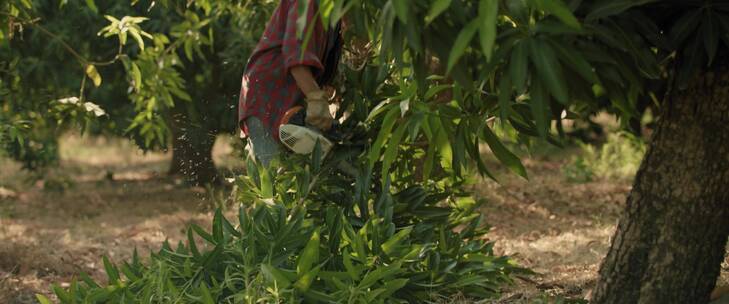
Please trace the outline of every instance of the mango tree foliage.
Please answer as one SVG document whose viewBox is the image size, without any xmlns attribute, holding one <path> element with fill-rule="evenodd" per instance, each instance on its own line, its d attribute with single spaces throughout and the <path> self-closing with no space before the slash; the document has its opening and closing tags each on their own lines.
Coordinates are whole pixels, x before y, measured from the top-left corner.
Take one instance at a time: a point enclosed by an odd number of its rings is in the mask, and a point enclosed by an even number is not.
<svg viewBox="0 0 729 304">
<path fill-rule="evenodd" d="M 68 127 L 55 124 L 43 114 L 56 106 L 54 100 L 75 97 L 83 104 L 93 102 L 110 113 L 93 124 L 82 121 L 91 131 L 131 136 L 144 149 L 165 148 L 169 146 L 172 122 L 185 120 L 206 134 L 230 132 L 235 128 L 234 107 L 242 68 L 268 15 L 274 3 L 267 1 L 240 2 L 236 1 L 199 2 L 191 7 L 182 2 L 164 1 L 104 2 L 48 1 L 34 2 L 11 1 L 3 4 L 1 18 L 8 27 L 3 30 L 0 43 L 3 54 L 2 81 L 3 121 L 28 121 L 30 116 L 35 117 L 33 132 L 24 132 L 25 141 L 9 140 L 9 149 L 28 147 L 31 141 L 45 147 L 55 143 L 55 137 Z M 38 153 L 27 152 L 23 154 L 32 160 Z M 192 129 L 183 126 L 176 129 Z"/>
</svg>

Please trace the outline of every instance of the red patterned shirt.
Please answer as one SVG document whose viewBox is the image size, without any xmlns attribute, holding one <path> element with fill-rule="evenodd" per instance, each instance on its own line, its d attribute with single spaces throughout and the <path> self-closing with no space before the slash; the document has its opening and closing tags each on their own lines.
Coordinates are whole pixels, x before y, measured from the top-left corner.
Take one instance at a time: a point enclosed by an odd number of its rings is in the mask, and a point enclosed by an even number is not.
<svg viewBox="0 0 729 304">
<path fill-rule="evenodd" d="M 310 66 L 315 77 L 325 69 L 322 63 L 326 49 L 327 36 L 320 18 L 316 17 L 317 7 L 315 0 L 282 0 L 274 12 L 266 27 L 265 31 L 247 64 L 242 80 L 239 102 L 239 125 L 242 131 L 247 134 L 247 129 L 244 123 L 245 119 L 251 116 L 257 117 L 276 139 L 278 139 L 278 126 L 281 118 L 286 111 L 303 99 L 303 95 L 289 71 L 294 66 L 303 65 Z M 300 1 L 309 3 L 306 26 L 303 30 L 302 40 L 297 38 L 297 20 L 299 16 L 298 6 Z M 303 43 L 310 26 L 315 26 L 306 45 L 306 49 L 302 50 Z"/>
</svg>

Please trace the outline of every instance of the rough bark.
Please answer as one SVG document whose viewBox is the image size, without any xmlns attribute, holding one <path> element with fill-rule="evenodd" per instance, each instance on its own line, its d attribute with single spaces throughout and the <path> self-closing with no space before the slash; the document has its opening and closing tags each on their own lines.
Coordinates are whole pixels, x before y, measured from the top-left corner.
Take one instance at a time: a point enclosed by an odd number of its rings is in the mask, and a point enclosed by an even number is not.
<svg viewBox="0 0 729 304">
<path fill-rule="evenodd" d="M 693 79 L 686 90 L 669 93 L 662 107 L 663 111 L 647 153 L 636 176 L 632 190 L 627 200 L 626 209 L 620 220 L 609 251 L 600 269 L 600 278 L 594 293 L 592 303 L 707 303 L 719 273 L 729 234 L 729 72 L 725 66 L 705 71 Z"/>
<path fill-rule="evenodd" d="M 188 183 L 194 185 L 201 185 L 210 184 L 218 182 L 218 174 L 212 156 L 212 150 L 215 140 L 215 136 L 201 127 L 188 122 L 186 115 L 177 115 L 170 124 L 171 126 L 173 140 L 172 147 L 173 155 L 169 170 L 169 174 L 174 175 L 178 174 L 183 175 Z"/>
</svg>

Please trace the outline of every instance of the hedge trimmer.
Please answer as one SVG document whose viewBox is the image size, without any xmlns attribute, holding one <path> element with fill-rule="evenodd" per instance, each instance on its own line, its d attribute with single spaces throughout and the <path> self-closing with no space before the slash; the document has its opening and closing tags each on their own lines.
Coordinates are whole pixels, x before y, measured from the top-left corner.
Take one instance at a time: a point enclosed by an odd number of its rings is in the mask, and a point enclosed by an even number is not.
<svg viewBox="0 0 729 304">
<path fill-rule="evenodd" d="M 295 106 L 286 112 L 283 117 L 279 129 L 279 138 L 282 144 L 292 151 L 297 154 L 308 154 L 312 153 L 318 140 L 320 144 L 323 158 L 332 150 L 336 142 L 340 142 L 346 138 L 339 130 L 339 125 L 336 121 L 327 132 L 322 132 L 306 123 L 306 109 L 302 106 Z"/>
</svg>

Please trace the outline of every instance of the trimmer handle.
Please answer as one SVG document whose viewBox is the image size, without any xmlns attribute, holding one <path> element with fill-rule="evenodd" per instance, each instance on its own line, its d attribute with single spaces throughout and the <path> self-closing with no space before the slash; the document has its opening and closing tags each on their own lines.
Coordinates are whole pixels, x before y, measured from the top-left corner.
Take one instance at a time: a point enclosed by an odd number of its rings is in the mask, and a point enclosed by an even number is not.
<svg viewBox="0 0 729 304">
<path fill-rule="evenodd" d="M 281 124 L 291 124 L 300 126 L 304 126 L 311 129 L 317 129 L 306 123 L 306 109 L 302 106 L 294 106 L 286 112 L 281 120 Z M 328 131 L 322 132 L 322 135 L 333 141 L 341 141 L 345 139 L 345 137 L 339 130 L 340 125 L 338 121 L 334 120 L 331 127 Z"/>
</svg>

